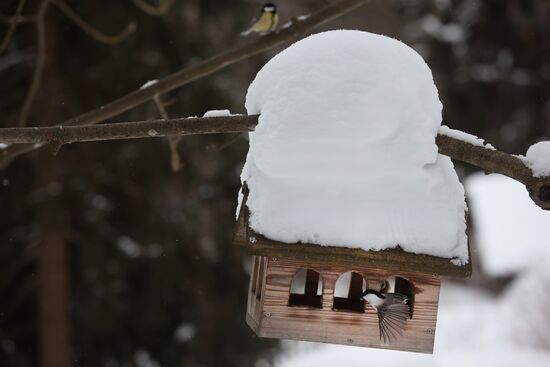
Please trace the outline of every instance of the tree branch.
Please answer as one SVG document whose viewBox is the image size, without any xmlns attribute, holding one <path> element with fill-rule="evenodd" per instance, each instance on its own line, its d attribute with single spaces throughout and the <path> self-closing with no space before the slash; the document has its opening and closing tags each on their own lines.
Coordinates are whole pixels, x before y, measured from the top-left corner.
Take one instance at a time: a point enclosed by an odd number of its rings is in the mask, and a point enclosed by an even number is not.
<svg viewBox="0 0 550 367">
<path fill-rule="evenodd" d="M 137 25 L 133 22 L 128 23 L 125 29 L 124 29 L 118 34 L 110 36 L 103 33 L 97 30 L 89 24 L 73 10 L 62 0 L 50 0 L 63 14 L 85 33 L 97 41 L 101 43 L 112 45 L 118 44 L 124 40 L 135 31 Z"/>
<path fill-rule="evenodd" d="M 140 9 L 144 12 L 150 15 L 157 16 L 163 15 L 167 13 L 173 5 L 175 0 L 159 0 L 159 4 L 156 6 L 151 5 L 145 0 L 133 0 L 133 3 Z"/>
<path fill-rule="evenodd" d="M 131 122 L 109 123 L 97 125 L 69 126 L 28 127 L 22 128 L 0 128 L 0 143 L 9 144 L 38 144 L 42 146 L 49 144 L 68 144 L 82 142 L 142 138 L 178 136 L 221 133 L 233 133 L 253 131 L 258 121 L 258 115 L 236 115 L 224 117 L 195 117 L 152 120 Z M 0 156 L 3 151 L 8 149 L 0 149 Z"/>
<path fill-rule="evenodd" d="M 21 16 L 26 0 L 20 0 L 16 9 L 15 14 L 13 17 L 14 21 L 9 24 L 8 29 L 1 43 L 0 44 L 0 55 L 4 52 L 8 45 L 19 21 L 17 21 Z"/>
<path fill-rule="evenodd" d="M 35 64 L 30 86 L 24 101 L 19 118 L 19 126 L 25 126 L 27 122 L 34 100 L 39 89 L 46 60 L 46 29 L 44 17 L 45 17 L 50 1 L 51 0 L 43 0 L 38 10 L 36 18 L 36 25 L 37 48 Z"/>
<path fill-rule="evenodd" d="M 35 15 L 31 15 L 9 16 L 5 16 L 4 14 L 0 13 L 0 23 L 9 25 L 13 23 L 21 24 L 24 23 L 31 23 L 36 21 L 36 17 Z"/>
<path fill-rule="evenodd" d="M 96 124 L 118 115 L 150 100 L 156 95 L 162 95 L 191 82 L 220 70 L 237 62 L 251 57 L 284 43 L 295 41 L 300 38 L 307 32 L 320 25 L 338 17 L 365 4 L 369 0 L 343 0 L 326 6 L 313 13 L 306 19 L 295 22 L 290 26 L 268 35 L 261 37 L 256 40 L 244 45 L 222 53 L 197 64 L 173 73 L 153 84 L 133 91 L 122 97 L 93 110 L 60 123 L 65 126 L 86 125 Z M 5 167 L 18 156 L 29 152 L 42 146 L 40 145 L 22 145 L 10 146 L 0 154 L 0 168 Z"/>
<path fill-rule="evenodd" d="M 550 210 L 550 176 L 546 177 L 534 177 L 530 168 L 526 166 L 523 160 L 519 157 L 500 151 L 480 146 L 473 145 L 467 142 L 444 135 L 440 134 L 436 138 L 436 142 L 439 148 L 439 152 L 452 158 L 458 160 L 468 163 L 480 168 L 486 173 L 497 173 L 502 174 L 518 181 L 525 185 L 533 201 L 541 208 L 546 210 Z"/>
<path fill-rule="evenodd" d="M 170 151 L 170 157 L 171 167 L 173 172 L 177 172 L 181 170 L 182 166 L 181 159 L 178 150 L 178 145 L 181 139 L 181 136 L 169 136 L 168 140 Z M 163 120 L 168 120 L 169 118 L 167 111 L 163 103 L 157 94 L 154 98 L 155 104 L 159 112 L 160 116 Z"/>
<path fill-rule="evenodd" d="M 78 142 L 139 138 L 222 133 L 236 133 L 253 131 L 258 122 L 258 115 L 236 115 L 236 116 L 169 119 L 82 126 L 69 126 L 14 128 L 8 128 L 0 129 L 0 143 L 11 144 L 53 144 L 58 146 Z M 550 210 L 550 177 L 534 177 L 532 172 L 519 157 L 486 147 L 474 145 L 468 142 L 445 135 L 439 134 L 435 140 L 440 153 L 455 159 L 475 165 L 488 173 L 499 173 L 512 178 L 524 184 L 534 202 L 540 207 L 546 210 Z M 4 151 L 0 150 L 0 157 Z"/>
</svg>

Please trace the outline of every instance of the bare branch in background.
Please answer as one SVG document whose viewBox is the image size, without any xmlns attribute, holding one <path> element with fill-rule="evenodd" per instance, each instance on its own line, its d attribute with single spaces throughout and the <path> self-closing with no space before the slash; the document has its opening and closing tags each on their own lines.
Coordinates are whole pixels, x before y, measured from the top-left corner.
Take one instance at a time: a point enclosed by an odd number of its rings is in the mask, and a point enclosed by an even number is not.
<svg viewBox="0 0 550 367">
<path fill-rule="evenodd" d="M 128 23 L 125 29 L 118 34 L 110 36 L 103 33 L 95 29 L 75 12 L 62 0 L 47 0 L 52 2 L 68 18 L 84 32 L 97 41 L 105 44 L 114 45 L 123 41 L 136 30 L 136 24 L 133 22 Z"/>
<path fill-rule="evenodd" d="M 13 21 L 9 23 L 8 29 L 1 43 L 0 44 L 0 55 L 4 52 L 8 45 L 18 23 L 18 21 Z M 17 6 L 13 19 L 17 20 L 21 16 L 26 0 L 20 0 Z"/>
<path fill-rule="evenodd" d="M 18 24 L 35 22 L 37 18 L 33 15 L 27 15 L 13 16 L 9 17 L 4 15 L 5 14 L 0 13 L 0 23 L 9 25 L 13 23 L 17 23 Z"/>
<path fill-rule="evenodd" d="M 157 16 L 163 15 L 167 13 L 174 4 L 175 0 L 159 0 L 158 6 L 154 6 L 150 4 L 145 0 L 133 0 L 133 3 L 140 9 L 144 12 L 150 15 Z"/>
<path fill-rule="evenodd" d="M 105 124 L 93 126 L 86 126 L 26 128 L 12 128 L 0 129 L 0 142 L 10 144 L 56 144 L 60 145 L 77 142 L 154 137 L 223 133 L 233 133 L 253 131 L 258 122 L 258 115 L 236 115 L 236 116 L 197 118 L 184 118 Z M 436 139 L 440 153 L 455 159 L 475 165 L 488 173 L 499 173 L 512 178 L 524 184 L 534 202 L 540 207 L 546 210 L 550 210 L 550 177 L 535 178 L 532 172 L 520 158 L 497 150 L 475 145 L 465 141 L 448 136 L 439 134 Z"/>
<path fill-rule="evenodd" d="M 38 10 L 36 17 L 36 30 L 37 44 L 36 59 L 30 87 L 25 98 L 19 117 L 19 126 L 25 126 L 27 122 L 33 103 L 40 86 L 44 67 L 46 59 L 46 30 L 44 18 L 51 0 L 43 0 Z"/>
<path fill-rule="evenodd" d="M 65 126 L 86 125 L 96 124 L 118 115 L 150 100 L 156 95 L 162 95 L 198 79 L 214 73 L 226 67 L 280 45 L 298 40 L 314 28 L 336 18 L 365 4 L 369 0 L 343 0 L 328 5 L 311 14 L 307 19 L 296 21 L 289 26 L 271 34 L 261 37 L 256 40 L 244 45 L 222 53 L 187 68 L 178 71 L 148 86 L 133 91 L 122 97 L 93 110 L 60 123 Z M 22 144 L 9 147 L 0 151 L 0 168 L 5 167 L 17 157 L 41 147 L 43 145 Z"/>
<path fill-rule="evenodd" d="M 206 147 L 207 150 L 218 152 L 223 150 L 237 142 L 239 138 L 242 135 L 237 133 L 232 137 L 231 137 L 221 144 L 214 144 Z"/>
<path fill-rule="evenodd" d="M 113 45 L 122 41 L 135 31 L 135 23 L 132 22 L 128 24 L 127 28 L 117 35 L 112 36 L 106 35 L 98 31 L 88 24 L 61 0 L 43 0 L 36 16 L 36 27 L 37 45 L 36 60 L 31 83 L 23 104 L 19 118 L 19 126 L 25 126 L 29 116 L 37 93 L 40 87 L 44 67 L 46 59 L 46 36 L 45 17 L 49 5 L 53 4 L 59 8 L 65 16 L 75 23 L 80 29 L 97 41 L 103 43 Z M 11 23 L 12 28 L 17 23 Z M 25 2 L 23 0 L 20 5 Z M 16 13 L 16 17 L 20 15 Z"/>
<path fill-rule="evenodd" d="M 182 166 L 181 159 L 178 150 L 178 144 L 181 140 L 181 136 L 169 136 L 168 140 L 170 151 L 170 155 L 171 167 L 173 172 L 177 172 L 181 170 Z M 153 98 L 156 105 L 160 115 L 162 119 L 167 120 L 169 119 L 168 113 L 167 113 L 165 104 L 161 101 L 159 96 L 157 95 Z"/>
</svg>

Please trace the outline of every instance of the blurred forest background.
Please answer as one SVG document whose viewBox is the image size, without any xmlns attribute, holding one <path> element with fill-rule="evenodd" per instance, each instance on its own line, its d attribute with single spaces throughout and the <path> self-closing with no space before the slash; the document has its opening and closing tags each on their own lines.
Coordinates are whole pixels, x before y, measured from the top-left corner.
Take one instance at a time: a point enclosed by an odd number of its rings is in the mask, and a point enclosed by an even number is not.
<svg viewBox="0 0 550 367">
<path fill-rule="evenodd" d="M 231 249 L 239 175 L 247 150 L 246 135 L 187 136 L 178 144 L 183 166 L 179 172 L 171 171 L 169 143 L 164 138 L 65 145 L 55 158 L 45 148 L 20 158 L 0 172 L 0 366 L 37 366 L 43 358 L 70 358 L 70 365 L 87 366 L 250 366 L 269 364 L 282 348 L 279 341 L 255 338 L 244 321 L 249 259 Z M 19 23 L 0 58 L 0 127 L 13 127 L 26 120 L 28 126 L 50 125 L 100 106 L 146 83 L 247 41 L 238 35 L 260 9 L 262 1 L 148 0 L 151 6 L 168 5 L 159 15 L 140 1 L 66 0 L 63 4 L 100 32 L 113 35 L 134 24 L 136 30 L 114 45 L 92 38 L 61 11 L 63 6 L 49 5 L 43 17 L 45 49 L 37 47 L 36 23 Z M 417 50 L 432 68 L 444 107 L 444 124 L 481 136 L 500 149 L 522 155 L 529 145 L 550 135 L 550 0 L 372 0 L 365 6 L 316 30 L 346 28 L 365 30 L 398 38 Z M 243 113 L 247 87 L 263 64 L 284 46 L 241 62 L 163 96 L 170 117 L 200 116 L 208 110 L 229 108 L 233 113 Z M 323 6 L 325 1 L 277 1 L 282 23 Z M 474 248 L 475 273 L 471 284 L 498 292 L 509 280 L 490 278 L 479 265 Z M 37 60 L 44 55 L 42 79 L 27 117 L 22 112 Z M 127 121 L 159 118 L 158 108 L 151 102 L 125 113 L 112 121 Z M 4 37 L 19 0 L 1 0 L 0 5 L 0 41 Z M 36 16 L 45 0 L 27 0 L 22 15 Z M 475 170 L 459 163 L 457 168 L 462 178 Z"/>
</svg>

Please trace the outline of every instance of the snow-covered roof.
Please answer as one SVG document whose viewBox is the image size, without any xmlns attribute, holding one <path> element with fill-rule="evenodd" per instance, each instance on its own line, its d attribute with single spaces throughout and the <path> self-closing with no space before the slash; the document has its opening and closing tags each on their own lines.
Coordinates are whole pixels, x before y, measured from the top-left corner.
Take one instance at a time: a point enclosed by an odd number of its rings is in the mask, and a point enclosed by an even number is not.
<svg viewBox="0 0 550 367">
<path fill-rule="evenodd" d="M 438 154 L 435 138 L 441 123 L 441 105 L 430 69 L 415 51 L 397 40 L 366 32 L 342 30 L 320 33 L 299 41 L 276 56 L 261 69 L 249 88 L 246 100 L 248 114 L 260 114 L 258 126 L 250 136 L 250 149 L 242 176 L 251 190 L 247 203 L 250 214 L 250 225 L 253 230 L 271 239 L 288 243 L 300 242 L 378 250 L 399 246 L 406 251 L 455 259 L 453 263 L 462 264 L 468 262 L 464 192 L 449 158 Z"/>
</svg>

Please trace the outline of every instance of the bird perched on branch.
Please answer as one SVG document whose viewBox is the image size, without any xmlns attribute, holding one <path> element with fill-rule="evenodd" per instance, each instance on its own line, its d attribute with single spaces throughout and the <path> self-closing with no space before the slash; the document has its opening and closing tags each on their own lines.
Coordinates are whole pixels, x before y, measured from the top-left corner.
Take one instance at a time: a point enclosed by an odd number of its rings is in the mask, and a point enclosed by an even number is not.
<svg viewBox="0 0 550 367">
<path fill-rule="evenodd" d="M 249 28 L 241 33 L 241 36 L 246 36 L 253 32 L 258 34 L 263 35 L 273 32 L 276 28 L 279 22 L 279 18 L 277 12 L 277 8 L 275 4 L 271 3 L 267 3 L 262 6 L 262 9 L 259 17 L 253 19 Z"/>
<path fill-rule="evenodd" d="M 396 340 L 402 333 L 405 327 L 406 319 L 411 318 L 411 298 L 405 295 L 397 293 L 384 293 L 372 289 L 368 289 L 362 293 L 362 298 L 367 302 L 377 311 L 379 322 L 380 338 L 385 343 Z"/>
</svg>

